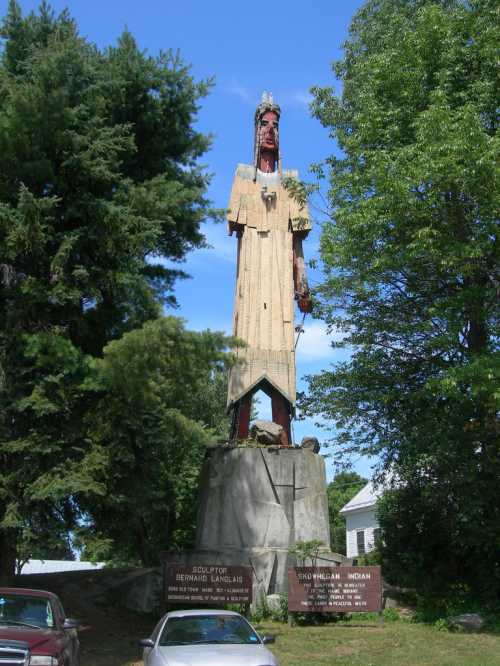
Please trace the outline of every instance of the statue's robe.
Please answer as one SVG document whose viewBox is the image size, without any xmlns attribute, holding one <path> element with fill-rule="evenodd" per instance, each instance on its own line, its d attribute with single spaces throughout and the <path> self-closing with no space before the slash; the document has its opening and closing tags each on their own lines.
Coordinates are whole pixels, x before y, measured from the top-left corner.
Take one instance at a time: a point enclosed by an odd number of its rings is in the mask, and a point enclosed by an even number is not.
<svg viewBox="0 0 500 666">
<path fill-rule="evenodd" d="M 247 346 L 238 350 L 238 356 L 242 362 L 230 370 L 228 392 L 228 407 L 232 406 L 248 393 L 256 390 L 268 382 L 283 395 L 293 409 L 296 398 L 295 380 L 294 279 L 293 257 L 294 233 L 303 239 L 311 228 L 307 207 L 301 207 L 282 185 L 279 172 L 263 173 L 252 166 L 239 164 L 233 182 L 227 218 L 230 235 L 236 231 L 238 238 L 237 275 L 233 322 L 233 335 L 245 342 Z M 283 177 L 298 177 L 297 171 L 284 172 Z"/>
</svg>

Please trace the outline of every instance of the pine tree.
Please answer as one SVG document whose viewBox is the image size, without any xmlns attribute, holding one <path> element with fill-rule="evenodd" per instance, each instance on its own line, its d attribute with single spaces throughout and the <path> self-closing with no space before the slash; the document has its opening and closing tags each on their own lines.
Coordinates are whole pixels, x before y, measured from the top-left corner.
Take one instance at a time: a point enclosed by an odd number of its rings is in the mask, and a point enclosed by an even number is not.
<svg viewBox="0 0 500 666">
<path fill-rule="evenodd" d="M 199 225 L 211 214 L 206 192 L 208 178 L 196 162 L 209 146 L 209 139 L 193 129 L 200 99 L 208 93 L 210 81 L 195 82 L 179 56 L 168 51 L 154 58 L 139 50 L 131 34 L 125 31 L 115 46 L 101 51 L 78 34 L 77 26 L 66 10 L 57 17 L 44 1 L 38 12 L 23 16 L 17 1 L 11 0 L 1 28 L 0 87 L 0 576 L 13 572 L 17 543 L 29 543 L 22 530 L 38 531 L 29 523 L 40 514 L 40 524 L 52 524 L 55 515 L 66 530 L 76 524 L 80 501 L 107 492 L 101 475 L 107 461 L 100 445 L 87 437 L 83 425 L 90 410 L 95 407 L 96 395 L 84 388 L 94 359 L 101 357 L 106 344 L 160 316 L 162 303 L 173 303 L 172 287 L 182 271 L 165 268 L 160 256 L 179 263 L 191 249 L 205 244 Z"/>
</svg>

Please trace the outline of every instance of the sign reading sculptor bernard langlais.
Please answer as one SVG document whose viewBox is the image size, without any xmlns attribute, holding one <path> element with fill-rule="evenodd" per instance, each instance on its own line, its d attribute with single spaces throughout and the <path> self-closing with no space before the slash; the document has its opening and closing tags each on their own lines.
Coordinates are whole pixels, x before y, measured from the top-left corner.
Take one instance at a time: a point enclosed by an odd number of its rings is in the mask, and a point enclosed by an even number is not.
<svg viewBox="0 0 500 666">
<path fill-rule="evenodd" d="M 165 596 L 167 602 L 176 603 L 192 603 L 196 604 L 208 602 L 212 604 L 224 604 L 229 603 L 250 604 L 252 600 L 252 567 L 211 565 L 202 565 L 182 566 L 166 565 L 165 580 Z"/>
<path fill-rule="evenodd" d="M 290 612 L 354 612 L 377 611 L 381 610 L 381 573 L 380 566 L 354 567 L 335 566 L 337 567 L 297 567 L 288 569 L 288 581 L 289 585 L 288 606 Z"/>
</svg>

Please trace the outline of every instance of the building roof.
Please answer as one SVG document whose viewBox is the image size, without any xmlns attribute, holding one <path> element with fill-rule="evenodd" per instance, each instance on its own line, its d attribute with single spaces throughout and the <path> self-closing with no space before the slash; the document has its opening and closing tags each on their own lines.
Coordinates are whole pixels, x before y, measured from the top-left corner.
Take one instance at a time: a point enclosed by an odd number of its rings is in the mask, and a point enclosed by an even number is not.
<svg viewBox="0 0 500 666">
<path fill-rule="evenodd" d="M 22 567 L 21 574 L 37 574 L 54 573 L 68 571 L 78 571 L 96 569 L 101 569 L 104 567 L 104 563 L 95 563 L 83 561 L 48 560 L 36 560 L 32 559 L 27 561 Z"/>
<path fill-rule="evenodd" d="M 383 488 L 379 486 L 377 487 L 370 481 L 340 510 L 340 514 L 343 515 L 357 510 L 373 508 L 375 505 L 378 499 L 383 493 Z"/>
</svg>

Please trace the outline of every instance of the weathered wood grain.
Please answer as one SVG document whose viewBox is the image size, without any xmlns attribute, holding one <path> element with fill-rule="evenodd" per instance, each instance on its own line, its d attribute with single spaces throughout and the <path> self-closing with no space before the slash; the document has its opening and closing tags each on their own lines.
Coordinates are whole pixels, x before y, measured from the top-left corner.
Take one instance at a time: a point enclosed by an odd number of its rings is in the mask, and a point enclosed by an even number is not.
<svg viewBox="0 0 500 666">
<path fill-rule="evenodd" d="M 307 207 L 300 207 L 291 197 L 282 184 L 279 174 L 262 174 L 258 171 L 256 181 L 254 168 L 246 165 L 239 165 L 233 183 L 227 216 L 229 233 L 238 232 L 238 259 L 233 321 L 233 334 L 244 341 L 248 347 L 239 350 L 238 356 L 245 362 L 231 370 L 228 393 L 228 405 L 232 404 L 262 379 L 267 378 L 294 405 L 296 393 L 295 388 L 293 238 L 300 217 L 300 233 L 303 238 L 311 227 Z"/>
</svg>

